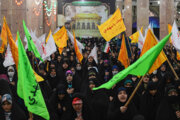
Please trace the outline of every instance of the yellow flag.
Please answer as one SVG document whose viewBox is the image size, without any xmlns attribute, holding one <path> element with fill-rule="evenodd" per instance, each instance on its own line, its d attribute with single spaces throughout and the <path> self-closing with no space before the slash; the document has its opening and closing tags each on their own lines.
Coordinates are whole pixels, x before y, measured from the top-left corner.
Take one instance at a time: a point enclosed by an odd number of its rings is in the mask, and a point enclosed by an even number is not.
<svg viewBox="0 0 180 120">
<path fill-rule="evenodd" d="M 134 33 L 134 34 L 129 37 L 131 39 L 131 43 L 138 43 L 139 35 L 139 29 L 138 31 Z M 143 27 L 141 27 L 141 33 L 143 33 Z"/>
<path fill-rule="evenodd" d="M 177 50 L 177 60 L 180 60 L 180 54 Z"/>
<path fill-rule="evenodd" d="M 4 22 L 1 30 L 1 34 L 2 44 L 0 49 L 0 53 L 3 53 L 5 48 L 6 45 L 7 47 L 7 32 L 5 24 L 5 22 Z M 5 17 L 2 19 L 7 19 Z"/>
<path fill-rule="evenodd" d="M 53 35 L 54 40 L 59 49 L 60 54 L 62 54 L 63 48 L 67 46 L 67 42 L 68 38 L 67 31 L 64 25 L 60 30 Z"/>
<path fill-rule="evenodd" d="M 75 37 L 75 33 L 73 31 L 74 40 L 74 44 L 75 52 L 79 62 L 81 63 L 83 59 L 83 55 L 81 54 L 79 49 L 77 45 L 77 42 Z"/>
<path fill-rule="evenodd" d="M 16 34 L 16 37 L 15 42 L 17 42 L 17 38 L 18 39 Z"/>
<path fill-rule="evenodd" d="M 145 53 L 151 48 L 157 44 L 158 42 L 156 38 L 150 29 L 148 29 L 147 36 L 146 36 L 144 44 L 142 49 L 141 56 Z M 149 71 L 149 75 L 150 74 L 161 66 L 161 64 L 163 64 L 167 59 L 165 54 L 162 50 L 161 52 L 157 58 L 153 65 Z"/>
<path fill-rule="evenodd" d="M 11 50 L 12 56 L 14 60 L 16 67 L 17 70 L 18 66 L 18 48 L 14 40 L 13 39 L 11 32 L 7 24 L 6 19 L 4 16 L 5 29 L 6 27 L 8 40 L 9 41 L 9 45 Z"/>
<path fill-rule="evenodd" d="M 121 46 L 119 54 L 118 59 L 124 66 L 126 69 L 130 64 L 130 60 L 129 62 L 128 54 L 126 46 L 124 34 L 123 33 L 122 39 Z"/>
<path fill-rule="evenodd" d="M 47 43 L 51 34 L 51 30 L 50 30 L 48 35 L 46 39 L 46 43 Z"/>
<path fill-rule="evenodd" d="M 7 45 L 7 32 L 5 24 L 5 22 L 4 20 L 3 26 L 1 32 L 1 37 L 2 41 L 6 47 Z M 3 19 L 5 20 L 7 18 L 4 17 Z"/>
<path fill-rule="evenodd" d="M 110 41 L 112 38 L 116 36 L 122 32 L 126 30 L 126 28 L 124 24 L 123 19 L 121 15 L 121 13 L 119 9 L 117 9 L 115 13 L 110 17 L 112 18 L 110 18 L 105 22 L 99 26 L 98 27 L 101 34 L 104 38 L 106 41 Z"/>
<path fill-rule="evenodd" d="M 37 83 L 38 82 L 41 82 L 45 80 L 40 76 L 34 71 L 33 71 L 36 78 Z"/>
<path fill-rule="evenodd" d="M 0 53 L 3 53 L 4 51 L 4 44 L 2 42 L 2 46 L 0 48 Z"/>
<path fill-rule="evenodd" d="M 18 71 L 18 48 L 14 40 L 13 39 L 11 32 L 8 26 L 5 18 L 4 17 L 5 27 L 6 25 L 7 35 L 8 39 L 11 50 L 12 56 L 15 62 L 16 68 Z M 34 71 L 35 77 L 36 77 L 36 81 L 39 82 L 43 81 L 45 80 Z"/>
<path fill-rule="evenodd" d="M 3 42 L 0 48 L 0 53 L 4 53 L 5 47 L 4 43 Z"/>
<path fill-rule="evenodd" d="M 168 26 L 168 32 L 171 33 L 172 27 L 169 23 Z M 170 44 L 172 44 L 172 42 L 171 37 L 169 38 Z"/>
</svg>

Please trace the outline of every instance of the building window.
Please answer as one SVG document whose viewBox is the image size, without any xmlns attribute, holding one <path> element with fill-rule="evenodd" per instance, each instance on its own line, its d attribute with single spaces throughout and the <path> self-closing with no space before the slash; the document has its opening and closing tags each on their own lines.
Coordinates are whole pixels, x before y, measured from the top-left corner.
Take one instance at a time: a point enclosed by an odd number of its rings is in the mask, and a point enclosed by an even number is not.
<svg viewBox="0 0 180 120">
<path fill-rule="evenodd" d="M 95 29 L 95 23 L 93 21 L 92 25 L 92 29 Z"/>
<path fill-rule="evenodd" d="M 87 23 L 87 29 L 90 29 L 90 23 Z"/>
<path fill-rule="evenodd" d="M 85 29 L 85 23 L 82 23 L 82 29 Z"/>
<path fill-rule="evenodd" d="M 100 25 L 100 21 L 98 21 L 97 24 Z"/>
<path fill-rule="evenodd" d="M 73 31 L 75 28 L 75 24 L 73 24 Z"/>
<path fill-rule="evenodd" d="M 78 22 L 77 25 L 77 29 L 80 29 L 80 22 Z"/>
</svg>

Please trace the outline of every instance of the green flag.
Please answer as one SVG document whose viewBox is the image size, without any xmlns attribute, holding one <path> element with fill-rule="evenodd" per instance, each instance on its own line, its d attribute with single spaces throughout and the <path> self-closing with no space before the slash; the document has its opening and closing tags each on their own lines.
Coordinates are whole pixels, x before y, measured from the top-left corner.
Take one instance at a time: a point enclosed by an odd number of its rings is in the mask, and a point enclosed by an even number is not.
<svg viewBox="0 0 180 120">
<path fill-rule="evenodd" d="M 43 60 L 40 55 L 40 54 L 37 49 L 35 45 L 29 32 L 27 28 L 24 20 L 23 19 L 23 24 L 25 35 L 27 39 L 28 45 L 28 49 L 29 51 L 33 51 L 34 55 L 38 58 L 43 62 Z"/>
<path fill-rule="evenodd" d="M 36 81 L 36 77 L 35 76 L 32 68 L 25 51 L 20 38 L 19 33 L 20 32 L 17 32 L 18 40 L 18 53 L 19 57 L 18 68 L 18 75 L 17 92 L 19 97 L 23 99 L 26 107 L 27 107 L 28 111 L 33 113 L 46 119 L 47 120 L 49 120 L 49 114 L 41 91 L 39 85 Z"/>
<path fill-rule="evenodd" d="M 122 80 L 129 74 L 138 76 L 142 76 L 146 74 L 149 70 L 162 50 L 164 46 L 168 40 L 170 38 L 171 34 L 169 34 L 156 45 L 148 51 L 134 63 L 127 68 L 115 75 L 111 80 L 104 84 L 96 88 L 93 88 L 93 90 L 97 90 L 103 88 L 110 89 L 117 83 Z"/>
</svg>

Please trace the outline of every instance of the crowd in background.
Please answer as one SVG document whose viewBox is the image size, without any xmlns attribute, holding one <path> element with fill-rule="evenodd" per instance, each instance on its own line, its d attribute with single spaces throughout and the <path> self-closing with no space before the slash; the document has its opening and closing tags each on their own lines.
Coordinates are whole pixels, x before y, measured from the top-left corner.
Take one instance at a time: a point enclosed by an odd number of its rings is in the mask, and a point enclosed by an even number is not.
<svg viewBox="0 0 180 120">
<path fill-rule="evenodd" d="M 81 64 L 77 61 L 75 52 L 72 43 L 68 41 L 68 46 L 63 51 L 61 56 L 58 51 L 51 55 L 51 61 L 48 60 L 43 63 L 39 64 L 39 60 L 35 58 L 33 54 L 27 51 L 27 54 L 33 68 L 38 74 L 44 78 L 44 81 L 40 82 L 39 83 L 51 120 L 180 120 L 180 80 L 175 79 L 174 75 L 166 61 L 161 67 L 150 75 L 148 74 L 144 77 L 143 82 L 130 103 L 127 108 L 124 106 L 140 79 L 138 76 L 129 75 L 119 83 L 113 86 L 111 90 L 102 89 L 94 91 L 92 89 L 108 81 L 116 74 L 124 69 L 124 66 L 117 60 L 120 47 L 117 43 L 121 40 L 110 42 L 110 49 L 109 53 L 104 53 L 102 49 L 106 43 L 104 39 L 90 38 L 80 40 L 80 42 L 84 44 L 85 48 L 82 52 L 84 57 Z M 34 114 L 29 113 L 26 108 L 22 99 L 19 98 L 16 91 L 18 78 L 17 75 L 17 71 L 15 66 L 10 66 L 4 69 L 3 63 L 5 54 L 0 54 L 0 116 L 0 120 L 42 120 L 44 119 Z M 164 51 L 173 66 L 173 67 L 176 72 L 180 77 L 180 61 L 177 60 L 175 49 L 169 45 L 165 45 Z M 131 44 L 130 47 L 132 53 L 129 57 L 131 64 L 139 58 L 140 52 L 136 44 Z M 97 47 L 98 63 L 96 63 L 92 56 L 89 55 L 95 44 Z"/>
</svg>

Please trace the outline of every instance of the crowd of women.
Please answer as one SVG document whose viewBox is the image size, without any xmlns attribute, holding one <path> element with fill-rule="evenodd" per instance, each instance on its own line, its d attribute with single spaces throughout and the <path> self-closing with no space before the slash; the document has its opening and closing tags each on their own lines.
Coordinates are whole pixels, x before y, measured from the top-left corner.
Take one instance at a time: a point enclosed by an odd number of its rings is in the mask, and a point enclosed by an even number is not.
<svg viewBox="0 0 180 120">
<path fill-rule="evenodd" d="M 117 60 L 119 51 L 118 52 L 119 47 L 114 41 L 110 42 L 110 52 L 104 54 L 102 50 L 106 40 L 93 38 L 91 39 L 82 39 L 81 42 L 85 44 L 85 48 L 83 51 L 83 60 L 81 64 L 77 60 L 73 45 L 68 40 L 68 46 L 63 51 L 61 56 L 58 51 L 51 55 L 51 59 L 40 64 L 38 59 L 36 59 L 32 53 L 27 51 L 27 54 L 33 68 L 38 74 L 44 78 L 44 81 L 40 82 L 39 83 L 51 120 L 180 120 L 180 80 L 176 79 L 172 71 L 167 63 L 162 64 L 159 69 L 150 74 L 148 74 L 143 78 L 143 82 L 130 103 L 126 108 L 125 104 L 141 78 L 137 76 L 129 75 L 123 80 L 114 86 L 110 90 L 102 89 L 94 91 L 92 89 L 110 80 L 115 74 L 124 69 L 124 66 Z M 39 116 L 28 112 L 23 100 L 18 97 L 17 92 L 17 82 L 18 80 L 17 71 L 13 65 L 6 68 L 3 66 L 4 58 L 4 54 L 0 54 L 0 120 L 44 120 Z M 172 46 L 166 45 L 164 50 L 178 76 L 179 75 L 180 61 L 177 60 L 175 51 Z M 129 58 L 132 64 L 139 58 L 140 51 L 136 45 L 132 43 L 131 48 L 132 53 Z M 95 44 L 97 47 L 98 63 L 96 63 L 92 56 L 88 56 Z"/>
</svg>

